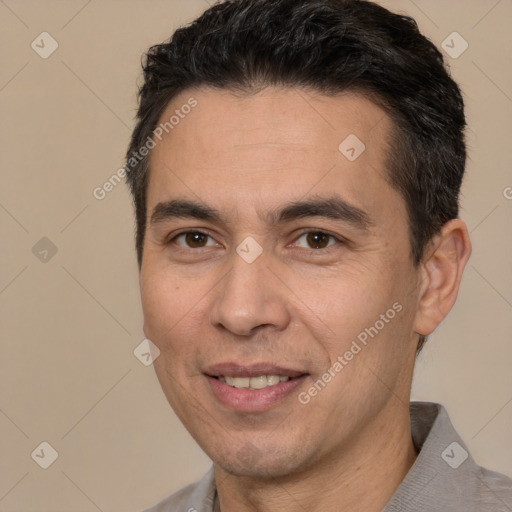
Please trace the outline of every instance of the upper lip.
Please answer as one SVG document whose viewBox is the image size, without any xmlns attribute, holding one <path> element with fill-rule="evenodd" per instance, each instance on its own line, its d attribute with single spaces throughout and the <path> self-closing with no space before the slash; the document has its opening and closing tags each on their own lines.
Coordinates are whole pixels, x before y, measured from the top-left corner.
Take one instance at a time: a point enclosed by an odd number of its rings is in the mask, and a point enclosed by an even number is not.
<svg viewBox="0 0 512 512">
<path fill-rule="evenodd" d="M 291 378 L 298 377 L 303 375 L 307 372 L 300 371 L 293 369 L 277 366 L 273 364 L 263 362 L 247 364 L 242 364 L 231 362 L 225 362 L 212 365 L 207 368 L 204 373 L 210 376 L 216 377 L 220 376 L 241 377 L 253 377 L 265 375 L 287 376 Z"/>
</svg>

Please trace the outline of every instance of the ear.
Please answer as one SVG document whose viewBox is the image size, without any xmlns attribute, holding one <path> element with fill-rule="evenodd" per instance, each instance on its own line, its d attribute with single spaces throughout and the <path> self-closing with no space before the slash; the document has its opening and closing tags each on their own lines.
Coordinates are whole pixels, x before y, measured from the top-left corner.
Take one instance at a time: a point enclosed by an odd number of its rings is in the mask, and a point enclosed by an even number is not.
<svg viewBox="0 0 512 512">
<path fill-rule="evenodd" d="M 427 335 L 434 331 L 451 309 L 457 297 L 463 271 L 471 253 L 471 244 L 466 224 L 461 219 L 453 219 L 444 225 L 440 234 L 435 236 L 425 251 L 425 255 L 421 263 L 421 279 L 419 299 L 414 325 L 414 331 L 421 335 Z"/>
</svg>

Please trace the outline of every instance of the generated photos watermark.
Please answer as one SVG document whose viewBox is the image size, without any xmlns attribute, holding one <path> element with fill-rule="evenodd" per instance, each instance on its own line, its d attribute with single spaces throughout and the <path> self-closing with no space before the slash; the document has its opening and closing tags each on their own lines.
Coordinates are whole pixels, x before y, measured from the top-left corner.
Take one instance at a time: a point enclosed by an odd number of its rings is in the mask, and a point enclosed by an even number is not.
<svg viewBox="0 0 512 512">
<path fill-rule="evenodd" d="M 144 144 L 138 150 L 133 152 L 127 160 L 124 166 L 121 167 L 113 174 L 100 186 L 93 189 L 93 196 L 98 200 L 102 200 L 125 178 L 127 174 L 141 162 L 157 144 L 156 139 L 161 142 L 165 132 L 167 134 L 171 132 L 199 103 L 193 96 L 177 110 L 170 116 L 168 120 L 159 124 L 153 131 L 152 136 L 148 136 Z"/>
<path fill-rule="evenodd" d="M 366 328 L 357 335 L 357 340 L 353 340 L 349 348 L 343 355 L 339 355 L 336 360 L 326 372 L 324 372 L 320 378 L 316 380 L 312 386 L 306 391 L 299 393 L 298 400 L 302 405 L 307 405 L 313 397 L 317 396 L 354 358 L 358 354 L 367 346 L 369 341 L 377 336 L 396 316 L 399 313 L 403 310 L 403 306 L 399 302 L 395 302 L 385 313 L 380 314 L 379 319 L 371 326 Z"/>
</svg>

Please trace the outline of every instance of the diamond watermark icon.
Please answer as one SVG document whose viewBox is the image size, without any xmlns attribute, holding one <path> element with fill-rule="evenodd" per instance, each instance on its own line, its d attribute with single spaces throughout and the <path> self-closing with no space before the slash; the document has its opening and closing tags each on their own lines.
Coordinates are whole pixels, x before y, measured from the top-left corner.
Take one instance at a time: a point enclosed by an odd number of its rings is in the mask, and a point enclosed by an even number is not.
<svg viewBox="0 0 512 512">
<path fill-rule="evenodd" d="M 160 350 L 153 342 L 146 338 L 133 350 L 135 356 L 144 366 L 148 366 L 152 365 L 155 360 L 160 356 Z"/>
<path fill-rule="evenodd" d="M 58 47 L 58 42 L 47 32 L 42 32 L 32 41 L 31 46 L 32 48 L 41 58 L 46 59 L 51 56 Z"/>
<path fill-rule="evenodd" d="M 460 444 L 456 442 L 452 442 L 441 454 L 442 459 L 451 467 L 456 470 L 468 457 L 468 453 Z"/>
<path fill-rule="evenodd" d="M 242 448 L 237 452 L 237 456 L 238 460 L 248 467 L 252 467 L 261 458 L 262 454 L 260 450 L 250 442 L 246 442 Z"/>
<path fill-rule="evenodd" d="M 462 37 L 460 33 L 455 31 L 448 35 L 441 45 L 443 49 L 451 58 L 456 59 L 460 57 L 467 49 L 469 46 L 468 42 Z"/>
<path fill-rule="evenodd" d="M 47 237 L 42 237 L 32 248 L 32 252 L 42 263 L 46 263 L 50 261 L 57 252 L 58 250 L 57 246 Z"/>
<path fill-rule="evenodd" d="M 252 263 L 262 254 L 263 250 L 261 246 L 254 238 L 249 236 L 240 243 L 236 249 L 237 254 L 247 263 Z"/>
<path fill-rule="evenodd" d="M 341 142 L 338 148 L 341 153 L 350 161 L 354 161 L 365 151 L 366 147 L 364 143 L 354 134 L 350 134 Z"/>
<path fill-rule="evenodd" d="M 43 469 L 46 469 L 52 465 L 58 457 L 58 453 L 48 442 L 44 441 L 37 446 L 31 454 L 31 458 Z"/>
</svg>

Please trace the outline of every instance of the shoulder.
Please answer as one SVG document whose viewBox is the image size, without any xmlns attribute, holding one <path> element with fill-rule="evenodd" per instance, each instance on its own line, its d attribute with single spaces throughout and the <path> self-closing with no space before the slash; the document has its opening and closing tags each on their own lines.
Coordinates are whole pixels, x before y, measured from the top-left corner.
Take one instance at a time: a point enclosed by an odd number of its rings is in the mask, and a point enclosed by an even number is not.
<svg viewBox="0 0 512 512">
<path fill-rule="evenodd" d="M 385 512 L 429 512 L 433 510 L 475 512 L 512 512 L 512 480 L 506 476 L 479 466 L 472 457 L 467 446 L 455 430 L 445 409 L 439 404 L 420 402 L 411 403 L 411 432 L 413 441 L 418 453 L 417 459 L 385 508 Z"/>
<path fill-rule="evenodd" d="M 478 466 L 475 472 L 476 483 L 480 489 L 479 496 L 481 508 L 482 511 L 503 512 L 509 512 L 512 508 L 512 479 L 505 475 Z"/>
</svg>

